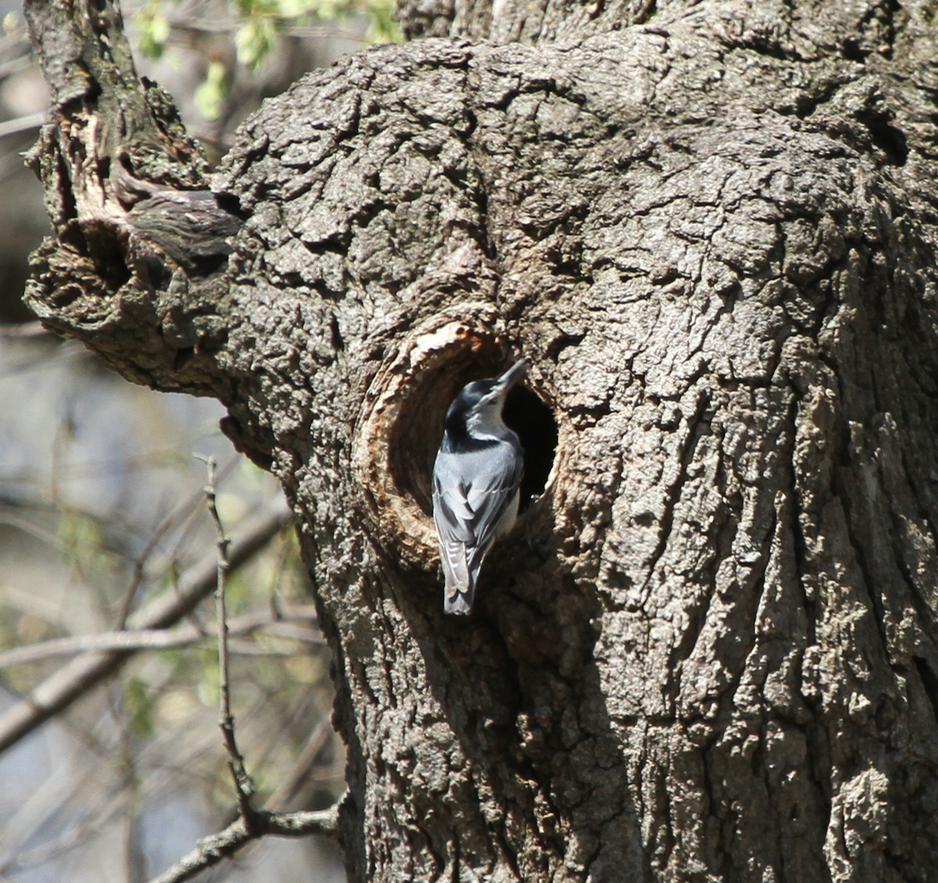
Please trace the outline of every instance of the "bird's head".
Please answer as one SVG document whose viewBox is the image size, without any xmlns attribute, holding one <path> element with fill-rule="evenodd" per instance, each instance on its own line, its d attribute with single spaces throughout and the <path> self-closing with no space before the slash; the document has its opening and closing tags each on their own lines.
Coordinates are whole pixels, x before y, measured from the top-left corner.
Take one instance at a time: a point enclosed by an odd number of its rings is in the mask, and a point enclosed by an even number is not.
<svg viewBox="0 0 938 883">
<path fill-rule="evenodd" d="M 471 382 L 464 387 L 456 397 L 448 410 L 446 422 L 447 430 L 451 432 L 463 431 L 471 435 L 488 435 L 504 429 L 501 414 L 508 392 L 526 374 L 527 360 L 521 359 L 499 377 Z"/>
</svg>

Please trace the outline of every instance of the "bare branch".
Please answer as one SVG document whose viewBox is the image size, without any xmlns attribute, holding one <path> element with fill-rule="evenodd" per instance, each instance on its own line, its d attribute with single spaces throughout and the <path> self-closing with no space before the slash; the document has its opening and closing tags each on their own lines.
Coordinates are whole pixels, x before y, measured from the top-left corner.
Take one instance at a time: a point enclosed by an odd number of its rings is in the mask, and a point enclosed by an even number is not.
<svg viewBox="0 0 938 883">
<path fill-rule="evenodd" d="M 10 135 L 28 131 L 39 128 L 46 120 L 48 115 L 46 110 L 44 110 L 0 123 L 0 138 Z"/>
<path fill-rule="evenodd" d="M 292 768 L 269 797 L 266 802 L 266 809 L 276 812 L 280 810 L 294 795 L 308 779 L 316 758 L 329 736 L 333 731 L 328 716 L 319 722 L 310 735 L 302 751 L 294 763 Z"/>
<path fill-rule="evenodd" d="M 240 817 L 220 833 L 201 839 L 196 849 L 158 877 L 152 879 L 149 883 L 181 883 L 192 878 L 202 871 L 233 855 L 251 841 L 266 835 L 294 837 L 316 834 L 334 836 L 337 830 L 339 809 L 345 796 L 327 810 L 312 812 L 297 812 L 280 814 L 267 812 L 254 812 L 250 832 L 244 819 Z"/>
<path fill-rule="evenodd" d="M 153 551 L 162 538 L 177 525 L 184 524 L 192 515 L 199 498 L 187 501 L 174 512 L 164 518 L 150 536 L 146 545 L 134 562 L 133 574 L 124 596 L 115 625 L 113 630 L 122 630 L 126 628 L 127 620 L 130 614 L 139 589 L 144 579 L 144 569 Z M 237 461 L 236 457 L 230 461 L 223 471 L 223 474 L 229 473 Z"/>
<path fill-rule="evenodd" d="M 73 660 L 35 688 L 31 693 L 0 718 L 0 754 L 42 723 L 69 705 L 123 665 L 134 653 L 135 649 L 115 649 L 81 656 Z M 214 590 L 216 583 L 217 561 L 215 554 L 206 556 L 182 575 L 177 586 L 161 595 L 130 618 L 128 623 L 132 629 L 145 630 L 165 628 L 180 620 Z M 264 548 L 273 536 L 291 521 L 292 516 L 281 501 L 274 509 L 260 514 L 244 526 L 232 540 L 229 555 L 231 569 L 239 567 Z"/>
<path fill-rule="evenodd" d="M 96 634 L 66 637 L 39 642 L 0 653 L 0 670 L 15 665 L 43 660 L 54 656 L 110 650 L 142 651 L 184 646 L 205 639 L 207 634 L 193 624 L 169 630 L 161 629 L 115 631 Z M 232 620 L 228 627 L 229 634 L 242 635 L 261 630 L 269 630 L 280 637 L 301 641 L 309 641 L 311 637 L 308 630 L 282 628 L 298 622 L 316 622 L 316 610 L 311 604 L 284 607 L 277 617 L 268 610 L 255 612 Z"/>
<path fill-rule="evenodd" d="M 243 756 L 238 749 L 230 706 L 230 695 L 227 634 L 228 630 L 225 595 L 226 579 L 230 564 L 228 554 L 230 540 L 224 530 L 216 505 L 215 475 L 216 463 L 214 457 L 200 457 L 207 465 L 207 481 L 205 493 L 208 510 L 216 527 L 217 571 L 215 595 L 218 636 L 219 676 L 219 722 L 229 759 L 229 766 L 235 786 L 240 814 L 248 832 L 253 834 L 255 813 L 249 801 L 255 792 L 255 786 L 246 770 Z"/>
<path fill-rule="evenodd" d="M 205 491 L 208 508 L 216 527 L 217 564 L 216 613 L 218 621 L 220 710 L 220 724 L 229 756 L 229 764 L 236 789 L 240 817 L 222 832 L 200 841 L 197 849 L 150 883 L 180 883 L 193 877 L 205 869 L 233 855 L 246 844 L 265 835 L 302 836 L 315 833 L 332 835 L 336 833 L 340 801 L 328 810 L 317 812 L 278 813 L 254 810 L 250 803 L 255 788 L 245 769 L 244 760 L 237 745 L 231 711 L 228 664 L 228 630 L 225 602 L 225 580 L 229 568 L 228 553 L 229 542 L 217 510 L 215 488 L 215 462 L 213 458 L 204 458 L 207 465 L 208 479 Z M 302 759 L 304 769 L 315 756 L 326 736 L 326 727 L 322 723 L 310 740 Z M 286 792 L 278 791 L 275 803 L 286 796 Z M 287 788 L 293 790 L 292 781 Z"/>
</svg>

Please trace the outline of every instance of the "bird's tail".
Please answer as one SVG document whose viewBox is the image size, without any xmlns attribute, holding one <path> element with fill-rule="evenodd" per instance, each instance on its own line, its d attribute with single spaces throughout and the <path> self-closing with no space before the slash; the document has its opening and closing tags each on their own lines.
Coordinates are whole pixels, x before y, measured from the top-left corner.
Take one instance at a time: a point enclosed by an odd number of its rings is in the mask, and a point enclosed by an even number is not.
<svg viewBox="0 0 938 883">
<path fill-rule="evenodd" d="M 472 563 L 465 542 L 455 541 L 441 542 L 441 556 L 445 579 L 444 608 L 446 612 L 465 615 L 469 613 L 474 598 L 475 575 L 471 567 Z"/>
<path fill-rule="evenodd" d="M 445 612 L 451 614 L 466 615 L 470 612 L 474 598 L 475 587 L 473 583 L 467 587 L 447 584 L 445 589 L 444 606 Z"/>
<path fill-rule="evenodd" d="M 474 599 L 475 589 L 481 566 L 487 550 L 476 547 L 468 547 L 461 543 L 456 543 L 460 553 L 451 557 L 450 561 L 458 561 L 458 567 L 444 567 L 445 578 L 444 608 L 447 613 L 464 615 L 470 612 Z"/>
</svg>

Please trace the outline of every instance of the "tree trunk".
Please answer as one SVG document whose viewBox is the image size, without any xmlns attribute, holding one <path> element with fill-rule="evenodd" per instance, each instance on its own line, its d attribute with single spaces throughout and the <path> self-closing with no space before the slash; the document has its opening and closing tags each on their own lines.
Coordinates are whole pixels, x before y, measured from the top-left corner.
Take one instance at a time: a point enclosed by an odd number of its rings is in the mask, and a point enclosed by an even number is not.
<svg viewBox="0 0 938 883">
<path fill-rule="evenodd" d="M 59 49 L 34 8 L 33 29 L 58 98 L 56 121 L 33 156 L 43 171 L 57 238 L 37 256 L 29 303 L 56 330 L 81 338 L 128 378 L 160 388 L 218 396 L 231 411 L 225 429 L 244 451 L 279 477 L 295 510 L 322 624 L 335 652 L 336 725 L 348 744 L 348 792 L 340 823 L 351 881 L 930 881 L 938 868 L 938 346 L 936 53 L 929 6 L 890 3 L 541 3 L 453 2 L 402 6 L 408 32 L 438 37 L 368 50 L 306 77 L 243 127 L 209 193 L 175 195 L 150 187 L 198 188 L 194 154 L 151 87 L 131 110 L 171 165 L 155 176 L 149 155 L 113 135 L 114 83 L 87 61 L 89 46 L 116 43 L 119 23 L 84 27 L 81 56 L 98 86 L 68 91 Z M 447 404 L 463 382 L 493 375 L 521 353 L 532 361 L 527 388 L 508 407 L 528 454 L 527 505 L 516 530 L 488 555 L 472 617 L 446 617 L 429 506 L 429 475 Z"/>
</svg>

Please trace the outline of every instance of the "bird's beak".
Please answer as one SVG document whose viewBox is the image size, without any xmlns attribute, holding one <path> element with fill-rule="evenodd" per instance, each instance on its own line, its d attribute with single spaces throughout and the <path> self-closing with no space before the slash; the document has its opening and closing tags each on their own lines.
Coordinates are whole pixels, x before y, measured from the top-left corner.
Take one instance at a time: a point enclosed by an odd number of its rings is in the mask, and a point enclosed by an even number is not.
<svg viewBox="0 0 938 883">
<path fill-rule="evenodd" d="M 505 395 L 526 373 L 528 365 L 528 360 L 523 358 L 497 378 L 495 389 L 500 396 Z"/>
</svg>

